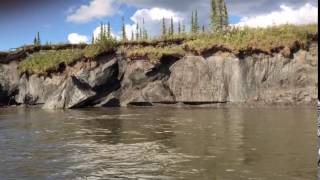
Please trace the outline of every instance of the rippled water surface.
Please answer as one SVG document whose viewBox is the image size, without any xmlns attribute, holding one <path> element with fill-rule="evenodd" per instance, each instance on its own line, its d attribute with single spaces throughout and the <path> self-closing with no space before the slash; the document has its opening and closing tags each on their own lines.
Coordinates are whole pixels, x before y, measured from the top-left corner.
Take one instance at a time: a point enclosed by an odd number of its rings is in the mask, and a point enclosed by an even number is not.
<svg viewBox="0 0 320 180">
<path fill-rule="evenodd" d="M 227 108 L 124 108 L 88 109 L 64 111 L 46 111 L 39 109 L 8 108 L 0 109 L 0 179 L 21 179 L 25 180 L 48 179 L 172 179 L 244 180 L 248 179 L 257 180 L 305 180 L 316 179 L 316 108 L 309 107 L 279 108 L 266 107 L 262 108 L 248 108 Z"/>
</svg>

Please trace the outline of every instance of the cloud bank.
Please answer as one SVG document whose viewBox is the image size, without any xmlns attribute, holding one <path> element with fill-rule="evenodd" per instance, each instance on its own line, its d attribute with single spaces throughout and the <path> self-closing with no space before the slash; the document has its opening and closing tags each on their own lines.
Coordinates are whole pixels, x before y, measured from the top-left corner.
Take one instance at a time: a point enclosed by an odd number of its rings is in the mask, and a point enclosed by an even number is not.
<svg viewBox="0 0 320 180">
<path fill-rule="evenodd" d="M 81 23 L 85 23 L 90 21 L 96 18 L 102 18 L 104 17 L 113 15 L 116 11 L 116 8 L 113 6 L 117 6 L 116 5 L 114 0 L 92 0 L 89 5 L 83 5 L 78 8 L 79 9 L 74 10 L 67 16 L 67 20 L 68 22 Z"/>
<path fill-rule="evenodd" d="M 152 36 L 159 35 L 161 31 L 162 21 L 164 17 L 168 28 L 172 16 L 174 23 L 177 28 L 177 24 L 179 21 L 182 22 L 185 20 L 179 14 L 169 10 L 158 8 L 154 8 L 150 9 L 141 9 L 136 11 L 130 18 L 130 20 L 134 22 L 130 24 L 125 24 L 127 38 L 130 39 L 132 38 L 132 34 L 133 32 L 135 38 L 136 32 L 136 28 L 139 23 L 140 28 L 141 27 L 143 23 L 143 19 L 145 24 L 145 28 L 148 32 L 150 36 Z M 123 32 L 114 32 L 111 28 L 111 36 L 112 36 L 117 39 L 121 39 L 122 33 Z M 100 26 L 99 26 L 94 29 L 93 34 L 95 38 L 99 37 L 101 30 Z"/>
<path fill-rule="evenodd" d="M 143 18 L 145 23 L 145 28 L 149 33 L 149 35 L 154 36 L 160 34 L 162 26 L 162 20 L 164 17 L 168 28 L 171 18 L 172 18 L 177 28 L 177 26 L 178 21 L 183 22 L 184 18 L 180 14 L 170 10 L 154 7 L 156 8 L 148 9 L 141 9 L 136 11 L 130 18 L 134 23 L 132 24 L 126 24 L 126 29 L 127 37 L 131 38 L 132 31 L 135 35 L 136 31 L 136 27 L 137 25 L 142 26 L 143 22 Z"/>
<path fill-rule="evenodd" d="M 200 22 L 199 21 L 200 26 L 204 25 L 207 30 L 209 28 L 210 20 L 210 0 L 200 0 L 198 1 L 190 0 L 118 0 L 91 0 L 90 4 L 81 6 L 70 14 L 67 19 L 68 21 L 76 23 L 83 23 L 91 21 L 93 19 L 106 17 L 114 15 L 118 11 L 120 11 L 120 5 L 126 5 L 138 8 L 130 18 L 132 22 L 125 25 L 128 39 L 131 39 L 132 33 L 136 34 L 136 28 L 137 24 L 142 25 L 142 18 L 145 22 L 145 27 L 151 36 L 155 36 L 161 34 L 162 18 L 165 18 L 167 23 L 167 28 L 169 25 L 171 16 L 173 18 L 176 29 L 176 31 L 178 22 L 182 22 L 186 27 L 187 32 L 190 28 L 190 17 L 193 10 L 197 9 Z M 318 23 L 318 0 L 312 0 L 239 0 L 235 1 L 231 0 L 226 0 L 228 10 L 230 16 L 235 16 L 240 17 L 240 21 L 234 25 L 238 26 L 265 27 L 282 24 L 297 24 L 295 25 L 314 23 Z M 113 36 L 119 39 L 121 35 L 121 32 L 112 32 Z M 101 28 L 97 27 L 94 31 L 94 36 L 98 35 Z"/>
<path fill-rule="evenodd" d="M 293 8 L 285 5 L 281 5 L 280 7 L 281 11 L 274 11 L 268 14 L 261 15 L 254 17 L 244 17 L 240 20 L 241 21 L 235 25 L 238 26 L 260 27 L 266 27 L 274 25 L 289 24 L 293 24 L 298 25 L 316 23 L 318 22 L 318 8 L 308 3 L 303 6 L 297 9 L 293 9 Z"/>
<path fill-rule="evenodd" d="M 68 39 L 69 43 L 73 44 L 88 43 L 89 40 L 87 36 L 76 34 L 78 33 L 72 33 L 68 35 Z"/>
</svg>

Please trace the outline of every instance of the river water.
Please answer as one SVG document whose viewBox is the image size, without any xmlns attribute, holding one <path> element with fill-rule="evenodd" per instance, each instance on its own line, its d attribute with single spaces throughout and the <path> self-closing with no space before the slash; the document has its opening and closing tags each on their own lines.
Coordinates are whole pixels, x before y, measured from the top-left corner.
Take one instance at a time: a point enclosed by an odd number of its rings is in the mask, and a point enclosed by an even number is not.
<svg viewBox="0 0 320 180">
<path fill-rule="evenodd" d="M 197 108 L 193 107 L 177 108 L 167 107 L 147 108 L 114 108 L 88 109 L 61 111 L 49 111 L 33 108 L 6 108 L 0 109 L 0 180 L 21 179 L 26 180 L 49 179 L 169 179 L 212 180 L 309 180 L 316 179 L 317 170 L 316 165 L 317 154 L 316 119 L 316 107 L 263 107 L 259 108 L 241 107 Z"/>
</svg>

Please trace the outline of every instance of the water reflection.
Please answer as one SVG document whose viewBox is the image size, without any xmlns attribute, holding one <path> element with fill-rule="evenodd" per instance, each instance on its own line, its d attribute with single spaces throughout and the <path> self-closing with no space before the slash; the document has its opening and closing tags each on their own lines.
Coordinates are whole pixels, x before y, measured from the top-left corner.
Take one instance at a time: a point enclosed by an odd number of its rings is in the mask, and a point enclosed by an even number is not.
<svg viewBox="0 0 320 180">
<path fill-rule="evenodd" d="M 313 121 L 316 116 L 316 110 L 309 107 L 285 108 L 255 108 L 224 107 L 220 108 L 122 108 L 90 109 L 62 111 L 45 111 L 38 109 L 11 108 L 0 110 L 0 177 L 7 179 L 141 179 L 265 179 L 316 179 L 316 167 L 314 162 L 316 158 L 316 138 L 313 127 Z"/>
</svg>

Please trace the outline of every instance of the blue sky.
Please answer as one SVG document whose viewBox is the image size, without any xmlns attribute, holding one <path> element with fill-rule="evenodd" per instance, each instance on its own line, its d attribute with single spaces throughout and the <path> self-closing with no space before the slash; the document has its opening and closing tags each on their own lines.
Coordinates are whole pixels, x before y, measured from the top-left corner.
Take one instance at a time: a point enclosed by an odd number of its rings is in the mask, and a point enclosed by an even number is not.
<svg viewBox="0 0 320 180">
<path fill-rule="evenodd" d="M 101 21 L 110 21 L 113 28 L 112 30 L 115 35 L 119 34 L 120 28 L 121 16 L 125 17 L 128 30 L 130 34 L 141 17 L 146 17 L 146 25 L 154 36 L 159 32 L 160 23 L 159 18 L 168 14 L 174 17 L 177 21 L 182 21 L 188 26 L 189 17 L 193 9 L 199 9 L 200 22 L 207 27 L 209 22 L 209 16 L 210 6 L 208 0 L 190 1 L 192 0 L 164 0 L 162 1 L 152 0 L 71 0 L 66 2 L 57 0 L 57 3 L 51 3 L 51 5 L 25 9 L 24 10 L 16 9 L 12 9 L 11 13 L 0 13 L 0 51 L 4 51 L 9 49 L 18 47 L 25 44 L 31 44 L 36 33 L 40 31 L 42 43 L 51 42 L 55 43 L 64 42 L 68 42 L 68 37 L 70 33 L 75 33 L 81 37 L 86 37 L 90 40 L 94 31 L 99 25 Z M 250 25 L 259 24 L 262 18 L 271 21 L 275 21 L 280 18 L 271 16 L 272 12 L 278 12 L 280 17 L 287 13 L 292 14 L 302 18 L 302 16 L 294 12 L 303 9 L 308 13 L 314 13 L 306 20 L 312 22 L 317 21 L 315 11 L 318 7 L 317 2 L 313 0 L 302 2 L 294 0 L 283 0 L 283 4 L 275 0 L 270 0 L 268 5 L 264 5 L 261 0 L 250 1 L 238 0 L 238 4 L 231 0 L 227 2 L 229 11 L 231 24 L 246 23 Z M 285 9 L 285 7 L 291 8 L 291 11 Z M 245 4 L 247 9 L 243 8 Z M 293 23 L 299 24 L 299 21 Z M 303 18 L 301 21 L 306 22 Z M 96 7 L 93 3 L 97 3 Z M 283 9 L 282 5 L 286 5 Z M 82 18 L 80 20 L 75 18 Z M 305 6 L 309 3 L 308 7 Z"/>
<path fill-rule="evenodd" d="M 118 27 L 119 23 L 117 17 L 107 17 L 99 19 L 94 19 L 88 23 L 82 24 L 66 22 L 66 18 L 68 14 L 68 9 L 76 4 L 70 4 L 66 3 L 59 6 L 52 6 L 44 9 L 38 8 L 34 11 L 29 11 L 25 13 L 3 18 L 4 19 L 0 19 L 0 26 L 2 27 L 0 30 L 0 38 L 2 42 L 0 45 L 0 50 L 7 50 L 10 48 L 15 48 L 25 44 L 29 44 L 33 42 L 33 38 L 34 38 L 37 32 L 40 32 L 42 42 L 53 42 L 57 43 L 62 42 L 68 42 L 67 38 L 69 33 L 75 32 L 86 35 L 91 36 L 93 29 L 99 25 L 101 20 L 110 20 L 114 27 Z"/>
</svg>

